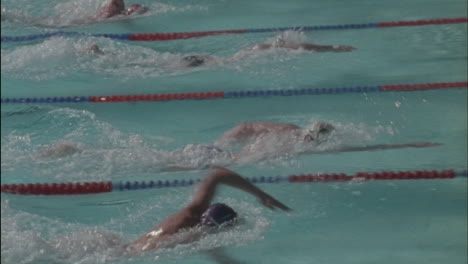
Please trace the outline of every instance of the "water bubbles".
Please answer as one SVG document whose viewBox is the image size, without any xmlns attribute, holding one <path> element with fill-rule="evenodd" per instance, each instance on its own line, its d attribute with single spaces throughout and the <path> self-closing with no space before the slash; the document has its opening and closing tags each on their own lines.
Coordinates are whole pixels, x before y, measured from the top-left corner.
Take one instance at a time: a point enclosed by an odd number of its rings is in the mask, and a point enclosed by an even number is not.
<svg viewBox="0 0 468 264">
<path fill-rule="evenodd" d="M 304 43 L 306 43 L 308 39 L 304 32 L 305 31 L 301 31 L 287 30 L 276 36 L 271 40 L 271 44 L 275 46 L 289 46 Z"/>
</svg>

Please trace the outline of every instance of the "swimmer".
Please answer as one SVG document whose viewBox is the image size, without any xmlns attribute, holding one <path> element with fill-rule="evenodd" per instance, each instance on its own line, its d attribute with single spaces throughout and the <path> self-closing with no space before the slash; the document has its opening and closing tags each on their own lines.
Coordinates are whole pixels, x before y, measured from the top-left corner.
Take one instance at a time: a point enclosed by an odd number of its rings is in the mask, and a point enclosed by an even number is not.
<svg viewBox="0 0 468 264">
<path fill-rule="evenodd" d="M 218 138 L 217 142 L 228 142 L 228 144 L 246 142 L 265 134 L 274 133 L 278 134 L 287 133 L 292 133 L 297 136 L 302 138 L 304 142 L 317 142 L 320 140 L 324 140 L 325 137 L 335 129 L 334 126 L 329 123 L 320 121 L 314 122 L 306 128 L 302 128 L 292 123 L 283 123 L 267 121 L 253 121 L 251 122 L 242 122 L 233 127 L 225 132 Z"/>
<path fill-rule="evenodd" d="M 145 13 L 150 9 L 148 7 L 138 4 L 133 4 L 125 8 L 125 4 L 123 0 L 108 0 L 108 2 L 103 6 L 93 15 L 74 14 L 74 10 L 69 10 L 57 15 L 33 17 L 28 15 L 13 15 L 5 15 L 2 9 L 2 20 L 11 20 L 15 22 L 20 22 L 36 26 L 60 28 L 80 25 L 94 22 L 98 22 L 109 18 L 121 16 L 122 17 L 137 15 Z"/>
<path fill-rule="evenodd" d="M 290 211 L 291 209 L 254 185 L 236 173 L 224 168 L 219 167 L 210 170 L 206 177 L 202 180 L 194 194 L 191 202 L 182 209 L 166 218 L 143 235 L 131 243 L 124 246 L 128 254 L 131 255 L 164 247 L 171 247 L 181 244 L 189 243 L 201 238 L 205 233 L 216 232 L 237 224 L 238 215 L 232 208 L 225 204 L 217 203 L 212 204 L 218 185 L 223 184 L 242 190 L 258 198 L 260 202 L 266 207 L 272 210 L 278 208 L 284 211 Z"/>
<path fill-rule="evenodd" d="M 294 40 L 300 32 L 294 31 L 286 31 L 275 37 L 271 43 L 267 43 L 257 44 L 253 46 L 245 48 L 239 51 L 230 57 L 225 59 L 234 61 L 247 56 L 250 56 L 257 51 L 264 50 L 280 49 L 299 50 L 311 51 L 320 52 L 347 52 L 355 50 L 356 48 L 352 46 L 348 45 L 321 45 L 312 43 L 308 43 L 302 42 L 305 40 Z"/>
<path fill-rule="evenodd" d="M 175 63 L 174 65 L 186 67 L 197 67 L 215 63 L 222 60 L 222 59 L 217 57 L 204 54 L 194 54 L 192 55 L 188 55 L 181 58 L 179 62 Z M 76 50 L 79 52 L 85 52 L 92 53 L 98 55 L 104 55 L 108 53 L 109 52 L 104 52 L 97 44 L 93 44 L 88 47 L 84 49 Z M 128 64 L 127 65 L 138 66 L 142 66 L 144 65 L 138 64 Z M 116 53 L 114 52 L 110 52 L 111 54 L 116 55 Z"/>
<path fill-rule="evenodd" d="M 384 144 L 357 146 L 339 146 L 334 148 L 326 149 L 307 148 L 297 149 L 294 148 L 296 144 L 304 146 L 312 145 L 317 146 L 327 141 L 329 136 L 336 129 L 333 125 L 329 123 L 321 121 L 315 122 L 304 128 L 291 123 L 285 123 L 266 121 L 253 121 L 249 122 L 242 122 L 233 127 L 225 132 L 215 141 L 215 145 L 226 147 L 237 144 L 241 146 L 241 150 L 233 155 L 238 159 L 255 156 L 257 160 L 264 159 L 287 153 L 292 153 L 296 155 L 307 154 L 337 152 L 363 151 L 382 150 L 412 147 L 417 148 L 439 146 L 441 143 L 425 142 L 415 142 L 395 144 Z M 272 139 L 276 141 L 276 146 L 271 146 Z"/>
<path fill-rule="evenodd" d="M 123 0 L 109 0 L 109 2 L 98 10 L 96 14 L 91 18 L 96 19 L 103 19 L 112 17 L 120 15 L 123 15 L 128 16 L 132 14 L 142 14 L 148 11 L 148 8 L 144 6 L 138 4 L 134 4 L 129 6 L 125 10 L 125 4 Z"/>
<path fill-rule="evenodd" d="M 256 50 L 264 50 L 278 48 L 282 48 L 296 50 L 303 50 L 320 52 L 331 51 L 337 52 L 346 51 L 351 51 L 356 49 L 355 47 L 347 45 L 321 45 L 310 43 L 302 43 L 296 44 L 286 41 L 287 32 L 281 34 L 275 38 L 272 44 L 257 44 L 252 47 L 245 48 L 230 56 L 226 57 L 220 57 L 204 54 L 195 54 L 184 56 L 178 61 L 174 63 L 167 63 L 167 65 L 187 67 L 193 68 L 201 66 L 222 64 L 227 63 L 234 62 L 238 60 L 252 55 Z M 154 67 L 154 63 L 146 64 L 136 63 L 126 64 L 130 66 L 149 67 Z M 101 55 L 104 53 L 98 52 L 94 53 Z"/>
<path fill-rule="evenodd" d="M 240 123 L 225 132 L 214 142 L 206 144 L 188 144 L 183 147 L 169 151 L 163 151 L 155 150 L 155 155 L 162 155 L 165 161 L 156 171 L 174 171 L 203 170 L 218 166 L 227 166 L 264 160 L 286 154 L 294 156 L 308 154 L 335 153 L 357 151 L 369 151 L 408 148 L 421 148 L 438 146 L 443 144 L 431 142 L 414 142 L 394 144 L 381 144 L 356 146 L 342 145 L 320 147 L 328 141 L 336 129 L 333 125 L 327 122 L 317 121 L 303 128 L 295 124 L 266 121 L 251 121 Z M 36 157 L 41 158 L 62 158 L 68 156 L 95 153 L 101 155 L 105 149 L 67 141 L 59 141 L 59 142 L 42 148 L 37 152 Z M 106 151 L 113 151 L 112 147 Z"/>
<path fill-rule="evenodd" d="M 281 37 L 277 37 L 273 44 L 258 44 L 248 49 L 244 49 L 231 56 L 224 58 L 219 58 L 214 56 L 206 55 L 194 55 L 186 56 L 182 58 L 182 64 L 187 67 L 196 67 L 208 64 L 209 63 L 222 63 L 234 61 L 242 57 L 247 56 L 252 54 L 248 51 L 265 50 L 275 48 L 285 48 L 295 50 L 303 49 L 302 50 L 321 52 L 330 51 L 338 52 L 345 51 L 351 51 L 357 48 L 346 45 L 321 45 L 309 43 L 291 44 L 287 44 L 285 40 Z"/>
</svg>

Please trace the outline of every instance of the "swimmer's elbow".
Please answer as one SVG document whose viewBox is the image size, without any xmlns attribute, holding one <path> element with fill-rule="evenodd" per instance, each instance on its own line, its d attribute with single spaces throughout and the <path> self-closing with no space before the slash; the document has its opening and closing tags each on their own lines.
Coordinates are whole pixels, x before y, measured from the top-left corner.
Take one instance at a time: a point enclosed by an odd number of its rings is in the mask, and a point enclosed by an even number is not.
<svg viewBox="0 0 468 264">
<path fill-rule="evenodd" d="M 226 173 L 227 170 L 225 168 L 217 166 L 212 166 L 209 170 L 209 172 L 206 178 L 206 179 L 211 180 L 215 180 Z"/>
<path fill-rule="evenodd" d="M 223 167 L 218 166 L 214 166 L 210 168 L 209 172 L 205 178 L 204 180 L 207 184 L 215 186 L 216 185 L 225 181 L 226 177 L 227 178 L 237 173 L 235 173 Z"/>
</svg>

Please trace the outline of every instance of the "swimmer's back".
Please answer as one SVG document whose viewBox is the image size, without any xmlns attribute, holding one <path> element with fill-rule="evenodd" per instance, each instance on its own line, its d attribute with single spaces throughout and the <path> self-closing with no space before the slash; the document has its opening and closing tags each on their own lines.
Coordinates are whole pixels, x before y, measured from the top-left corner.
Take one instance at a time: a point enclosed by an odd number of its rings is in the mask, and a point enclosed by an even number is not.
<svg viewBox="0 0 468 264">
<path fill-rule="evenodd" d="M 251 137 L 255 137 L 261 134 L 270 133 L 275 133 L 295 130 L 299 130 L 301 128 L 296 125 L 288 123 L 283 123 L 267 121 L 249 121 L 245 122 L 242 122 L 227 131 L 220 137 L 219 141 L 243 140 Z"/>
<path fill-rule="evenodd" d="M 288 131 L 296 129 L 300 129 L 300 127 L 296 125 L 288 123 L 282 123 L 267 121 L 250 121 L 248 122 L 243 122 L 238 125 L 246 133 L 251 133 L 255 134 L 260 133 L 271 132 L 284 131 Z"/>
</svg>

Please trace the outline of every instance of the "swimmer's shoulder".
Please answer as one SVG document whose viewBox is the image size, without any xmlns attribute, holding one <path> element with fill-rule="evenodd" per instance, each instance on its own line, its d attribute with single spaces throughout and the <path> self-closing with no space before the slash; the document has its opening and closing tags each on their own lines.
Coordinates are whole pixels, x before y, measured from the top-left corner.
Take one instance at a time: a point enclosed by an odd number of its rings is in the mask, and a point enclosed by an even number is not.
<svg viewBox="0 0 468 264">
<path fill-rule="evenodd" d="M 296 129 L 300 128 L 300 127 L 296 125 L 291 123 L 287 123 L 270 121 L 252 121 L 250 122 L 246 122 L 246 126 L 259 127 L 281 127 L 285 128 Z"/>
<path fill-rule="evenodd" d="M 270 44 L 257 44 L 250 49 L 255 50 L 264 50 L 269 49 L 273 46 Z"/>
</svg>

